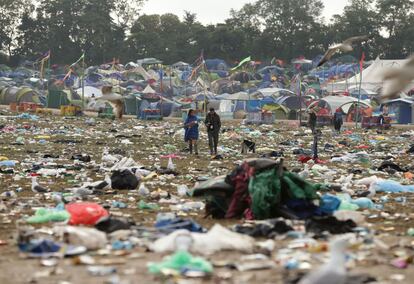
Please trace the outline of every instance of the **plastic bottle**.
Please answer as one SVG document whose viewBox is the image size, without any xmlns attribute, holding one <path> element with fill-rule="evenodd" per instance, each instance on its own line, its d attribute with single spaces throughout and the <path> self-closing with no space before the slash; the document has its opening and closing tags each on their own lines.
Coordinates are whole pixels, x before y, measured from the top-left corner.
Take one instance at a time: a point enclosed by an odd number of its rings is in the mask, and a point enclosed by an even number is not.
<svg viewBox="0 0 414 284">
<path fill-rule="evenodd" d="M 156 222 L 167 220 L 175 219 L 176 218 L 176 214 L 171 212 L 165 212 L 167 213 L 160 212 L 162 213 L 158 213 L 156 217 Z"/>
<path fill-rule="evenodd" d="M 171 170 L 175 170 L 176 167 L 172 160 L 171 156 L 168 161 L 167 169 Z"/>
<path fill-rule="evenodd" d="M 88 269 L 88 271 L 91 275 L 96 276 L 104 276 L 109 275 L 115 273 L 117 271 L 115 267 L 101 266 L 89 266 Z"/>
<path fill-rule="evenodd" d="M 176 236 L 175 241 L 175 247 L 176 251 L 189 251 L 193 242 L 191 235 L 187 234 L 180 234 Z"/>
<path fill-rule="evenodd" d="M 187 202 L 182 205 L 182 209 L 183 211 L 200 210 L 204 209 L 205 205 L 203 202 Z"/>
<path fill-rule="evenodd" d="M 138 190 L 139 195 L 144 196 L 146 196 L 150 194 L 150 192 L 148 188 L 146 187 L 144 183 L 141 183 Z"/>
</svg>

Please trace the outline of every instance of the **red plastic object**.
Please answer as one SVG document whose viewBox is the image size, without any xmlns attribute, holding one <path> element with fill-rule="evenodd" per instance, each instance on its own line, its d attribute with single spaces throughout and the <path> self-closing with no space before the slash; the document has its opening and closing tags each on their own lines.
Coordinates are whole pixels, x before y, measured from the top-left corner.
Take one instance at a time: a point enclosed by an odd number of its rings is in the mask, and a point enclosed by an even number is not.
<svg viewBox="0 0 414 284">
<path fill-rule="evenodd" d="M 66 209 L 71 215 L 69 222 L 70 225 L 82 225 L 91 226 L 95 225 L 97 221 L 103 217 L 110 215 L 103 207 L 98 204 L 94 203 L 84 203 L 75 203 L 69 204 L 65 206 Z"/>
<path fill-rule="evenodd" d="M 357 149 L 368 149 L 371 147 L 367 145 L 360 145 L 355 147 Z"/>
<path fill-rule="evenodd" d="M 320 160 L 319 158 L 314 160 L 316 164 L 325 164 L 328 162 L 324 160 Z"/>
<path fill-rule="evenodd" d="M 301 155 L 300 157 L 299 155 L 298 161 L 302 163 L 306 163 L 311 160 L 312 160 L 312 157 L 308 156 Z"/>
</svg>

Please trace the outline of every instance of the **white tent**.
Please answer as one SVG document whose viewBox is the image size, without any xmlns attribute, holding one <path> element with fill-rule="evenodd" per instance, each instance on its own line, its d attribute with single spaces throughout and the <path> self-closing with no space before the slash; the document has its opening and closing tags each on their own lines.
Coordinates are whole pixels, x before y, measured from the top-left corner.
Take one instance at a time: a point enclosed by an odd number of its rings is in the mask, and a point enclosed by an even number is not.
<svg viewBox="0 0 414 284">
<path fill-rule="evenodd" d="M 145 86 L 147 87 L 141 92 L 144 94 L 156 94 L 156 91 L 149 85 Z"/>
<path fill-rule="evenodd" d="M 91 98 L 93 94 L 97 98 L 102 96 L 102 93 L 100 89 L 95 87 L 89 86 L 85 86 L 84 89 L 84 97 L 87 98 Z M 75 92 L 81 96 L 82 96 L 82 88 L 78 88 Z"/>
<path fill-rule="evenodd" d="M 278 88 L 265 88 L 257 90 L 257 92 L 262 94 L 265 97 L 267 97 L 275 95 L 279 95 L 280 92 L 287 92 L 292 94 L 296 94 L 290 90 Z"/>
<path fill-rule="evenodd" d="M 391 68 L 398 68 L 402 66 L 407 60 L 384 60 L 377 58 L 370 66 L 362 71 L 362 81 L 361 85 L 362 89 L 369 91 L 377 92 L 382 86 L 383 82 L 382 78 L 382 74 L 387 70 Z M 346 80 L 335 82 L 326 86 L 326 89 L 331 92 L 336 92 L 345 91 L 349 89 L 358 88 L 360 87 L 360 82 L 361 74 L 358 74 Z M 413 85 L 407 90 L 410 90 L 414 85 Z"/>
<path fill-rule="evenodd" d="M 252 96 L 245 92 L 237 92 L 239 93 L 231 94 L 229 95 L 224 98 L 226 100 L 233 100 L 244 101 L 248 101 L 253 98 L 252 97 Z"/>
<path fill-rule="evenodd" d="M 338 96 L 329 96 L 325 97 L 320 100 L 315 102 L 310 105 L 309 105 L 308 109 L 313 107 L 319 103 L 319 101 L 323 101 L 328 105 L 329 105 L 331 113 L 333 115 L 336 110 L 336 109 L 340 108 L 342 109 L 344 113 L 348 113 L 349 110 L 353 103 L 357 103 L 358 99 L 353 97 L 340 95 Z M 361 99 L 360 103 L 368 107 L 372 107 L 368 101 L 362 100 Z"/>
</svg>

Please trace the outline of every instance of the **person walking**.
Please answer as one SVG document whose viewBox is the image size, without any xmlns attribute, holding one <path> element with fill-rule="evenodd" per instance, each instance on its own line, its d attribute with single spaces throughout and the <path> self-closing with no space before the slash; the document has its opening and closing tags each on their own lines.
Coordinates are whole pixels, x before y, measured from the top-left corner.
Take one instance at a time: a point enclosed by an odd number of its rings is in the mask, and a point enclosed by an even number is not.
<svg viewBox="0 0 414 284">
<path fill-rule="evenodd" d="M 334 126 L 335 130 L 339 133 L 343 124 L 343 114 L 341 109 L 339 108 L 335 110 L 334 117 Z"/>
<path fill-rule="evenodd" d="M 316 128 L 317 122 L 317 117 L 316 110 L 317 109 L 314 108 L 310 109 L 309 114 L 309 119 L 308 124 L 310 128 L 312 131 L 312 133 L 314 133 Z"/>
<path fill-rule="evenodd" d="M 194 109 L 190 109 L 184 124 L 185 131 L 184 140 L 185 142 L 189 143 L 189 147 L 190 153 L 191 155 L 193 152 L 193 146 L 194 148 L 195 155 L 198 155 L 198 150 L 197 143 L 199 136 L 199 129 L 198 120 L 199 120 L 195 113 Z"/>
<path fill-rule="evenodd" d="M 207 128 L 208 138 L 210 153 L 212 156 L 214 152 L 214 154 L 217 155 L 217 151 L 219 136 L 219 134 L 221 126 L 221 121 L 220 116 L 216 113 L 214 108 L 210 108 L 209 112 L 207 115 L 205 120 L 205 124 Z"/>
</svg>

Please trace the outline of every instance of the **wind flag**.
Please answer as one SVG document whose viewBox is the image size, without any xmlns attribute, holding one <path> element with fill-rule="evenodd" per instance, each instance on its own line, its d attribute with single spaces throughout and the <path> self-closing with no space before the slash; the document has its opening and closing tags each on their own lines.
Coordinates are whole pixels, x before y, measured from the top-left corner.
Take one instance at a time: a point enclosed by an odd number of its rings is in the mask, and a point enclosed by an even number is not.
<svg viewBox="0 0 414 284">
<path fill-rule="evenodd" d="M 82 54 L 82 55 L 77 61 L 70 65 L 70 67 L 72 67 L 79 63 L 80 61 L 84 60 L 85 56 L 85 53 Z"/>
<path fill-rule="evenodd" d="M 70 67 L 70 70 L 69 71 L 62 80 L 62 82 L 63 82 L 70 77 L 73 71 Z"/>
<path fill-rule="evenodd" d="M 365 53 L 363 52 L 361 57 L 360 64 L 360 71 L 362 74 L 363 69 L 363 65 L 365 60 Z"/>
<path fill-rule="evenodd" d="M 46 61 L 50 59 L 50 49 L 49 51 L 45 53 L 42 55 L 43 57 L 40 61 L 40 78 L 43 79 L 44 69 L 44 65 Z"/>
<path fill-rule="evenodd" d="M 231 69 L 231 71 L 233 71 L 239 68 L 246 63 L 251 61 L 251 56 L 250 56 L 246 58 L 241 61 L 240 62 L 237 66 Z"/>
<path fill-rule="evenodd" d="M 40 61 L 42 62 L 43 60 L 43 62 L 49 59 L 50 57 L 51 51 L 50 50 L 46 52 L 47 53 L 42 54 L 42 59 Z"/>
</svg>

